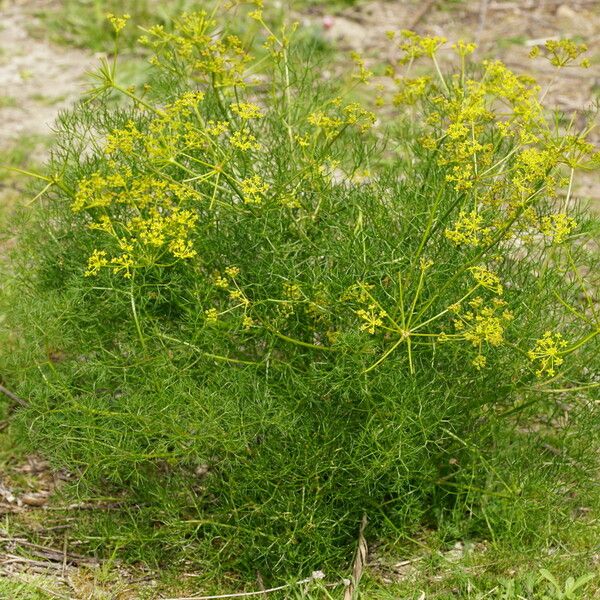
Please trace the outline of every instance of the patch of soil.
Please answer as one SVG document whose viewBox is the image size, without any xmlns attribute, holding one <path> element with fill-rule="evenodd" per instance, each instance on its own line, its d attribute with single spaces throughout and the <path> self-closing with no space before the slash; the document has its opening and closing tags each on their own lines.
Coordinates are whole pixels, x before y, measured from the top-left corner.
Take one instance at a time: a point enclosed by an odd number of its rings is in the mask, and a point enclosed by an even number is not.
<svg viewBox="0 0 600 600">
<path fill-rule="evenodd" d="M 97 61 L 93 55 L 77 49 L 62 47 L 45 40 L 36 39 L 29 34 L 29 30 L 35 23 L 34 10 L 44 7 L 44 2 L 19 0 L 0 6 L 0 121 L 0 148 L 8 146 L 27 134 L 47 135 L 59 111 L 71 105 L 81 92 L 85 72 L 93 67 Z"/>
</svg>

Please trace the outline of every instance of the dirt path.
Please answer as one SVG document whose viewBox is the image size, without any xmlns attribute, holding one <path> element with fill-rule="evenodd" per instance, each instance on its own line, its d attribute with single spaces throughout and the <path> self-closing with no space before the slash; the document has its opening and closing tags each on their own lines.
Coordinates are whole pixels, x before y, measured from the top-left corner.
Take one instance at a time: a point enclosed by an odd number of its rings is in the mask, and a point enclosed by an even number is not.
<svg viewBox="0 0 600 600">
<path fill-rule="evenodd" d="M 47 135 L 59 111 L 71 104 L 81 92 L 85 73 L 98 62 L 94 56 L 77 49 L 62 47 L 32 36 L 29 32 L 35 23 L 34 11 L 48 6 L 47 2 L 21 0 L 4 3 L 0 0 L 0 149 L 13 145 L 24 135 Z"/>
</svg>

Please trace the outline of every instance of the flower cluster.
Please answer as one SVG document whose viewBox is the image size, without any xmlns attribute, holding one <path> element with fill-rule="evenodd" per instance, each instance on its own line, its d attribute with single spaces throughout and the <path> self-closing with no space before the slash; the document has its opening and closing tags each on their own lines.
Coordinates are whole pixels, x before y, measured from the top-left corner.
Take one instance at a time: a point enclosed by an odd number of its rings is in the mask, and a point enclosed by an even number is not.
<svg viewBox="0 0 600 600">
<path fill-rule="evenodd" d="M 243 196 L 244 202 L 251 204 L 261 204 L 264 194 L 269 190 L 270 185 L 262 180 L 260 176 L 254 175 L 241 181 L 240 182 L 240 186 Z"/>
<path fill-rule="evenodd" d="M 246 120 L 262 118 L 264 114 L 261 108 L 255 104 L 252 103 L 240 102 L 231 105 L 230 108 L 234 114 L 238 115 L 242 120 Z"/>
<path fill-rule="evenodd" d="M 330 102 L 331 110 L 327 112 L 321 111 L 317 111 L 310 114 L 307 122 L 317 128 L 324 133 L 326 138 L 336 138 L 346 127 L 351 126 L 355 127 L 359 132 L 364 133 L 370 129 L 374 124 L 376 120 L 376 115 L 356 102 L 342 105 L 341 99 L 337 98 Z"/>
<path fill-rule="evenodd" d="M 543 337 L 537 340 L 534 348 L 528 351 L 528 356 L 531 361 L 537 364 L 536 376 L 541 377 L 547 375 L 553 378 L 556 374 L 556 368 L 563 364 L 564 360 L 561 355 L 566 347 L 567 343 L 560 333 L 555 333 L 548 331 L 544 333 Z"/>
<path fill-rule="evenodd" d="M 577 226 L 575 219 L 564 213 L 558 213 L 554 214 L 543 216 L 540 227 L 540 231 L 551 240 L 552 244 L 562 244 L 575 229 Z"/>
<path fill-rule="evenodd" d="M 491 303 L 486 304 L 482 297 L 477 296 L 467 304 L 471 308 L 464 313 L 459 309 L 453 322 L 455 330 L 459 337 L 469 342 L 478 349 L 478 354 L 473 363 L 478 369 L 485 365 L 485 358 L 482 353 L 485 346 L 497 347 L 504 343 L 504 334 L 507 324 L 513 320 L 513 315 L 506 307 L 506 302 L 498 298 L 493 299 Z"/>
<path fill-rule="evenodd" d="M 398 92 L 394 95 L 393 100 L 394 105 L 412 105 L 425 96 L 431 83 L 431 76 L 422 76 L 415 78 L 396 78 L 395 82 L 398 88 Z"/>
<path fill-rule="evenodd" d="M 398 48 L 403 52 L 403 56 L 400 61 L 403 63 L 407 63 L 423 56 L 433 57 L 438 50 L 447 42 L 446 38 L 437 36 L 431 37 L 426 37 L 420 36 L 413 31 L 403 30 L 401 32 L 400 39 L 398 43 Z M 393 32 L 388 37 L 394 39 L 395 35 Z"/>
<path fill-rule="evenodd" d="M 452 242 L 457 245 L 473 246 L 474 247 L 489 240 L 490 234 L 490 228 L 484 225 L 484 220 L 482 216 L 475 211 L 468 213 L 461 211 L 452 227 L 445 230 L 445 236 Z"/>
<path fill-rule="evenodd" d="M 173 31 L 167 31 L 160 25 L 152 27 L 140 38 L 140 42 L 155 52 L 151 62 L 157 66 L 162 65 L 165 69 L 174 68 L 180 69 L 184 66 L 189 77 L 194 81 L 218 85 L 222 87 L 244 87 L 246 83 L 245 73 L 248 64 L 252 59 L 245 49 L 240 38 L 234 35 L 214 35 L 217 23 L 204 11 L 185 14 L 178 20 L 178 27 Z"/>
<path fill-rule="evenodd" d="M 387 316 L 387 312 L 376 305 L 376 304 L 370 303 L 366 309 L 360 309 L 355 312 L 360 317 L 363 322 L 360 327 L 361 331 L 365 331 L 371 334 L 375 334 L 377 328 L 383 326 L 385 317 Z"/>
<path fill-rule="evenodd" d="M 514 313 L 508 308 L 501 276 L 488 267 L 496 260 L 491 252 L 503 253 L 502 244 L 517 237 L 533 244 L 543 236 L 554 245 L 565 244 L 578 224 L 563 208 L 559 212 L 551 206 L 569 180 L 561 170 L 600 165 L 600 155 L 582 133 L 558 133 L 549 125 L 542 110 L 539 86 L 531 79 L 514 73 L 498 60 L 483 61 L 480 73 L 467 69 L 467 57 L 475 51 L 475 44 L 461 40 L 451 47 L 460 64 L 459 72 L 449 79 L 442 74 L 435 56 L 447 40 L 403 31 L 398 38 L 399 66 L 424 58 L 432 59 L 437 74 L 398 75 L 393 66 L 387 70 L 395 85 L 392 106 L 425 107 L 425 132 L 419 140 L 433 167 L 439 169 L 451 200 L 443 215 L 432 212 L 415 260 L 406 274 L 399 274 L 397 288 L 386 278 L 377 284 L 355 283 L 336 301 L 322 288 L 312 294 L 293 279 L 263 303 L 274 307 L 271 326 L 288 327 L 292 320 L 302 320 L 315 340 L 337 339 L 336 327 L 348 311 L 355 327 L 384 346 L 393 338 L 392 347 L 382 351 L 383 358 L 403 343 L 411 356 L 413 344 L 465 342 L 477 352 L 471 363 L 477 370 L 487 366 L 486 349 L 503 345 Z M 373 178 L 370 164 L 355 165 L 346 172 L 342 154 L 335 152 L 336 141 L 346 135 L 368 135 L 378 118 L 369 108 L 342 93 L 304 112 L 292 110 L 287 87 L 268 104 L 257 90 L 248 93 L 246 68 L 253 59 L 236 37 L 216 31 L 214 21 L 204 13 L 184 15 L 170 33 L 159 26 L 149 29 L 142 41 L 154 51 L 153 66 L 163 70 L 183 69 L 190 89 L 154 105 L 131 90 L 126 92 L 140 110 L 104 136 L 105 165 L 79 180 L 71 206 L 100 237 L 84 271 L 88 277 L 110 272 L 130 279 L 136 271 L 188 262 L 203 272 L 201 239 L 225 214 L 250 213 L 256 217 L 284 208 L 293 225 L 286 226 L 304 236 L 305 223 L 316 221 L 324 186 L 335 186 L 341 177 L 358 188 Z M 239 268 L 204 272 L 214 294 L 203 315 L 207 324 L 230 319 L 245 330 L 264 321 L 256 312 L 262 303 L 251 301 L 238 282 Z M 427 311 L 438 302 L 427 243 L 433 232 L 456 254 L 470 256 L 456 276 L 460 299 L 444 303 L 434 314 Z M 277 109 L 285 113 L 283 141 L 294 157 L 287 173 L 270 174 L 269 149 L 261 143 Z M 249 16 L 268 32 L 266 45 L 285 78 L 291 29 L 269 30 L 260 7 Z M 562 359 L 552 354 L 560 339 L 545 336 L 529 354 L 541 363 L 539 374 L 551 374 Z M 578 59 L 584 47 L 563 42 L 545 46 L 559 67 Z M 366 83 L 373 77 L 361 55 L 351 55 L 356 68 L 349 81 Z M 365 226 L 360 212 L 354 233 Z"/>
<path fill-rule="evenodd" d="M 483 60 L 479 78 L 466 70 L 465 58 L 476 49 L 474 44 L 461 41 L 452 47 L 460 59 L 460 72 L 451 79 L 443 77 L 434 55 L 446 42 L 439 37 L 425 38 L 409 32 L 403 32 L 400 47 L 404 53 L 399 61 L 400 65 L 428 55 L 433 60 L 438 76 L 437 81 L 430 76 L 414 78 L 396 75 L 394 68 L 390 70 L 398 89 L 393 98 L 395 106 L 418 104 L 426 109 L 428 130 L 420 139 L 423 148 L 432 153 L 432 158 L 443 170 L 446 180 L 456 192 L 472 198 L 469 210 L 459 203 L 451 225 L 445 227 L 445 236 L 451 242 L 466 249 L 485 246 L 497 240 L 518 236 L 520 230 L 528 230 L 529 240 L 535 240 L 534 228 L 554 244 L 562 244 L 576 226 L 575 220 L 563 211 L 554 212 L 552 202 L 558 203 L 568 180 L 564 169 L 593 168 L 600 163 L 598 151 L 586 138 L 589 132 L 558 131 L 546 119 L 541 102 L 544 95 L 535 81 L 529 77 L 516 74 L 499 60 Z M 574 62 L 586 51 L 586 46 L 567 40 L 547 42 L 545 52 L 558 68 Z M 532 218 L 530 207 L 538 205 L 536 218 Z"/>
<path fill-rule="evenodd" d="M 547 40 L 542 50 L 539 46 L 534 46 L 530 53 L 530 58 L 535 58 L 543 51 L 545 58 L 554 66 L 558 68 L 564 67 L 577 60 L 581 55 L 587 51 L 587 46 L 584 44 L 579 44 L 569 39 L 564 39 L 560 40 Z M 583 59 L 578 65 L 587 69 L 590 65 L 589 59 Z"/>
<path fill-rule="evenodd" d="M 366 65 L 365 60 L 360 54 L 356 52 L 351 52 L 351 58 L 354 63 L 356 67 L 356 72 L 351 76 L 355 79 L 362 83 L 368 83 L 373 76 L 373 72 L 367 69 Z"/>
<path fill-rule="evenodd" d="M 116 16 L 111 13 L 109 13 L 105 16 L 112 26 L 116 34 L 119 34 L 122 29 L 126 26 L 127 22 L 130 18 L 130 14 L 124 14 L 121 16 Z"/>
<path fill-rule="evenodd" d="M 494 273 L 488 270 L 487 268 L 479 266 L 469 267 L 470 272 L 479 285 L 501 296 L 503 292 L 503 287 L 500 278 Z"/>
</svg>

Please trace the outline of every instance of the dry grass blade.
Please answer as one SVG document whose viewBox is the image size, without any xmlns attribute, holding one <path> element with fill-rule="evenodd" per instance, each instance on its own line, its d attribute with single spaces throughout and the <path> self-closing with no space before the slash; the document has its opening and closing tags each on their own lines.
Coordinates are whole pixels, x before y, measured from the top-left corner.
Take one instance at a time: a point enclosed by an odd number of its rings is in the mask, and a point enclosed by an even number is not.
<svg viewBox="0 0 600 600">
<path fill-rule="evenodd" d="M 166 598 L 163 600 L 217 600 L 231 598 L 239 598 L 264 595 L 290 588 L 295 586 L 307 584 L 313 581 L 323 579 L 325 576 L 322 571 L 314 571 L 311 576 L 294 583 L 290 583 L 266 589 L 257 590 L 258 591 L 242 592 L 216 595 L 204 596 L 179 597 L 175 598 Z M 332 587 L 339 584 L 329 584 L 324 587 Z"/>
<path fill-rule="evenodd" d="M 362 519 L 359 532 L 357 548 L 353 566 L 353 570 L 351 583 L 346 587 L 344 595 L 344 600 L 353 600 L 356 596 L 360 580 L 362 576 L 364 568 L 366 564 L 368 555 L 368 546 L 364 535 L 364 531 L 368 521 L 366 513 L 362 516 Z"/>
<path fill-rule="evenodd" d="M 66 553 L 64 548 L 60 550 L 46 547 L 21 538 L 13 538 L 0 536 L 0 547 L 4 547 L 7 551 L 11 552 L 21 548 L 30 555 L 61 566 L 67 564 L 77 566 L 84 565 L 94 567 L 99 565 L 98 560 L 72 553 Z M 30 558 L 18 555 L 12 556 L 10 558 L 26 560 Z M 3 556 L 0 556 L 1 561 Z"/>
</svg>

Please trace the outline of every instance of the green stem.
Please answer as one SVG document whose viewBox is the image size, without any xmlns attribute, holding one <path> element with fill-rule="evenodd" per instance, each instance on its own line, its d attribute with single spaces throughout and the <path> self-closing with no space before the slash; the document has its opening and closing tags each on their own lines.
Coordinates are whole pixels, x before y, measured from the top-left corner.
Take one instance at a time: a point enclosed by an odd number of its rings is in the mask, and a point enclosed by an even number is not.
<svg viewBox="0 0 600 600">
<path fill-rule="evenodd" d="M 378 360 L 373 364 L 369 367 L 363 371 L 363 374 L 369 372 L 374 369 L 386 359 L 406 338 L 406 336 L 401 336 Z"/>
<path fill-rule="evenodd" d="M 140 342 L 144 351 L 146 351 L 146 345 L 141 326 L 138 316 L 133 291 L 133 276 L 131 280 L 130 300 L 132 311 L 133 316 L 136 328 Z"/>
<path fill-rule="evenodd" d="M 206 357 L 216 360 L 225 362 L 229 362 L 237 364 L 252 365 L 260 365 L 261 363 L 253 361 L 248 361 L 215 354 L 207 352 L 202 350 L 196 346 L 190 343 L 161 333 L 157 333 L 158 336 L 164 339 L 178 343 L 186 346 L 192 349 Z"/>
<path fill-rule="evenodd" d="M 267 326 L 263 324 L 265 328 L 276 336 L 285 341 L 297 345 L 313 349 L 334 352 L 338 349 L 326 346 L 321 346 L 313 344 L 292 338 L 283 334 L 278 331 L 271 328 Z"/>
<path fill-rule="evenodd" d="M 441 317 L 449 311 L 448 307 L 442 311 L 436 315 L 414 327 L 410 331 L 411 335 L 412 334 L 419 329 L 428 324 L 436 320 Z M 456 302 L 451 304 L 459 304 L 462 302 L 477 290 L 482 284 L 478 284 L 466 294 Z"/>
<path fill-rule="evenodd" d="M 161 115 L 163 112 L 157 109 L 131 92 L 127 89 L 117 84 L 113 80 L 112 87 L 116 90 L 122 93 L 127 96 L 135 102 L 138 103 L 157 115 Z"/>
<path fill-rule="evenodd" d="M 447 93 L 449 93 L 449 89 L 444 78 L 442 74 L 438 63 L 435 57 L 435 54 L 432 54 L 431 58 L 432 58 L 436 71 L 439 77 L 441 82 L 443 85 L 446 92 Z"/>
</svg>

